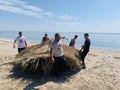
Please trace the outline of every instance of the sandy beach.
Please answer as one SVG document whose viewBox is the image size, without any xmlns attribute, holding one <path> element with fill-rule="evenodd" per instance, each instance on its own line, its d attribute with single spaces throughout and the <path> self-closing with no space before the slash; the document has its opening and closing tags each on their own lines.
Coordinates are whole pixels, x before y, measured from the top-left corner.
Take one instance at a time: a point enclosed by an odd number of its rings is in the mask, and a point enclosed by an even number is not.
<svg viewBox="0 0 120 90">
<path fill-rule="evenodd" d="M 33 90 L 36 88 L 39 90 L 120 90 L 120 51 L 114 51 L 95 49 L 91 49 L 89 53 L 86 58 L 86 63 L 87 67 L 86 69 L 82 69 L 77 73 L 71 76 L 65 80 L 62 78 L 46 77 L 48 76 L 43 77 L 42 79 L 38 77 L 37 79 L 31 80 L 27 80 L 20 78 L 17 79 L 9 76 L 12 74 L 11 69 L 12 71 L 14 61 L 16 61 L 15 58 L 14 58 L 17 53 L 17 48 L 14 48 L 12 47 L 13 41 L 4 39 L 0 39 L 0 90 Z M 30 42 L 29 45 L 31 45 Z"/>
</svg>

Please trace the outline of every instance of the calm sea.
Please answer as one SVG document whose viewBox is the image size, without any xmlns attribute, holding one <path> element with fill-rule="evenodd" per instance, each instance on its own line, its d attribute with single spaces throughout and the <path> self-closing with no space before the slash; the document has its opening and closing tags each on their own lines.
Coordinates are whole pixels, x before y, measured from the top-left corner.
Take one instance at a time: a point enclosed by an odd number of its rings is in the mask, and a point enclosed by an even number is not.
<svg viewBox="0 0 120 90">
<path fill-rule="evenodd" d="M 89 33 L 91 42 L 91 48 L 97 48 L 102 49 L 113 50 L 120 51 L 120 33 Z M 74 35 L 78 35 L 78 39 L 76 41 L 76 46 L 77 48 L 81 46 L 84 42 L 84 36 L 83 38 L 84 33 L 78 32 L 60 32 L 61 36 L 67 37 L 67 39 L 62 40 L 63 43 L 68 45 L 70 41 L 74 36 Z M 27 41 L 32 42 L 39 42 L 37 43 L 41 42 L 42 38 L 46 32 L 34 31 L 23 31 L 23 35 L 26 37 Z M 4 38 L 12 40 L 14 40 L 17 35 L 18 37 L 18 31 L 0 31 L 0 38 Z M 57 32 L 47 32 L 47 33 L 49 37 L 50 38 L 54 38 L 54 34 Z"/>
</svg>

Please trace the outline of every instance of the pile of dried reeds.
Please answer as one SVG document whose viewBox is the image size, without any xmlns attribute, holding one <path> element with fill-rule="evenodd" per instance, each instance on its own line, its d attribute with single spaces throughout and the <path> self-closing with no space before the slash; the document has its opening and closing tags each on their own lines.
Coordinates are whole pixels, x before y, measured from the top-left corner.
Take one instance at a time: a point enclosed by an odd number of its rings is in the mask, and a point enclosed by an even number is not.
<svg viewBox="0 0 120 90">
<path fill-rule="evenodd" d="M 45 41 L 47 42 L 43 42 L 43 43 L 31 46 L 24 50 L 19 54 L 15 57 L 18 59 L 19 59 L 17 63 L 17 67 L 21 67 L 23 71 L 34 72 L 44 72 L 42 73 L 46 74 L 50 73 L 53 70 L 52 65 L 52 63 L 50 61 L 50 45 L 51 41 Z M 76 68 L 78 65 L 79 67 L 80 62 L 79 57 L 80 57 L 77 49 L 73 48 L 70 47 L 66 45 L 62 45 L 63 49 L 66 62 L 66 67 L 70 70 Z"/>
</svg>

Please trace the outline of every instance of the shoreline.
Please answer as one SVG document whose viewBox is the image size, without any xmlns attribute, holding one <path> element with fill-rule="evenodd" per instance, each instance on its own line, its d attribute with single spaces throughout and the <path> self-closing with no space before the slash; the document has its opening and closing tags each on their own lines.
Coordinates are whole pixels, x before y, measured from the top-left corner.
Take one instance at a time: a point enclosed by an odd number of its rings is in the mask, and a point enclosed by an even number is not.
<svg viewBox="0 0 120 90">
<path fill-rule="evenodd" d="M 92 49 L 97 50 L 103 50 L 113 52 L 120 52 L 120 50 L 107 49 L 99 48 L 97 48 L 91 47 L 90 50 Z M 13 43 L 13 40 L 4 38 L 0 38 L 0 41 L 8 42 L 9 43 Z M 39 42 L 32 42 L 28 41 L 28 45 L 31 46 L 29 45 L 39 44 Z M 77 46 L 76 49 L 79 49 Z"/>
</svg>

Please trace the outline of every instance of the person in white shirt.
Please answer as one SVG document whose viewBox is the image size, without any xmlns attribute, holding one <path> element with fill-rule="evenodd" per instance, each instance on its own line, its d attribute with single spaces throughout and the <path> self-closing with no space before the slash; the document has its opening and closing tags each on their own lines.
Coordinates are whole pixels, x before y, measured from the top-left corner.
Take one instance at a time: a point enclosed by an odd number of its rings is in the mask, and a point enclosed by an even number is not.
<svg viewBox="0 0 120 90">
<path fill-rule="evenodd" d="M 18 36 L 17 36 L 13 43 L 13 48 L 17 47 L 15 45 L 17 41 L 18 46 L 17 44 L 18 48 L 18 53 L 19 53 L 26 48 L 27 48 L 27 43 L 25 37 L 23 36 L 21 30 L 18 34 L 20 35 Z"/>
<path fill-rule="evenodd" d="M 63 54 L 63 50 L 62 45 L 60 40 L 61 38 L 59 33 L 56 33 L 55 36 L 55 40 L 51 43 L 50 50 L 50 59 L 53 64 L 53 67 L 55 74 L 59 75 L 65 67 L 63 66 L 65 66 L 65 62 Z"/>
</svg>

